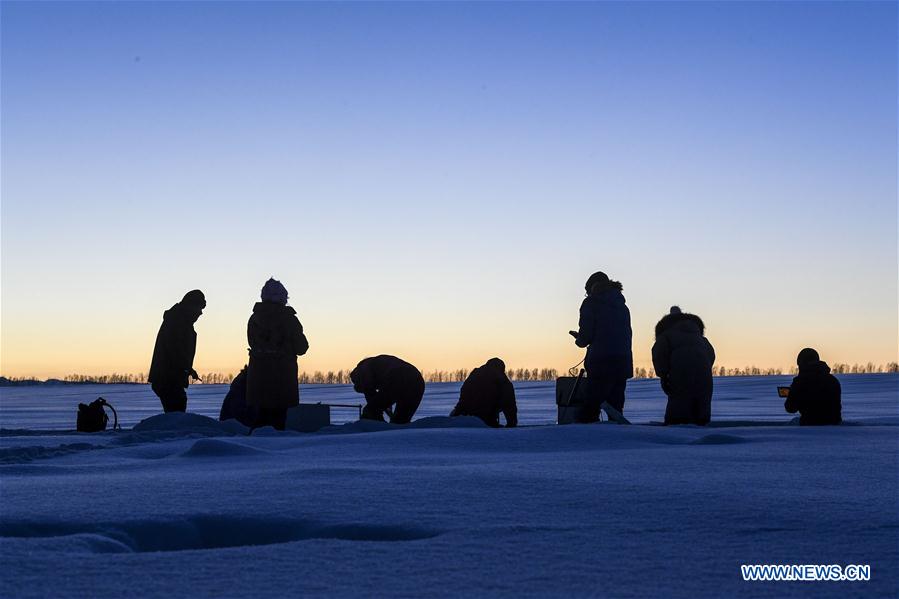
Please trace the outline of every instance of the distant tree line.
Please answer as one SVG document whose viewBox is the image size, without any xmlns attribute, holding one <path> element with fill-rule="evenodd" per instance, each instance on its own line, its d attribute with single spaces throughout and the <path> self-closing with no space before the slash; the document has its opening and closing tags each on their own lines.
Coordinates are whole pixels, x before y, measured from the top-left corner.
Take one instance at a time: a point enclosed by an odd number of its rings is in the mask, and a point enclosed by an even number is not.
<svg viewBox="0 0 899 599">
<path fill-rule="evenodd" d="M 299 375 L 298 379 L 301 384 L 352 384 L 349 376 L 351 371 L 350 369 L 335 371 L 315 371 L 311 373 L 304 372 Z M 507 374 L 511 380 L 520 381 L 552 381 L 558 377 L 558 370 L 550 368 L 519 368 L 507 370 Z M 422 372 L 425 381 L 431 383 L 454 382 L 462 382 L 469 376 L 470 370 L 465 368 L 453 370 L 434 370 Z"/>
<path fill-rule="evenodd" d="M 147 384 L 147 374 L 113 373 L 106 375 L 69 374 L 60 379 L 39 380 L 32 377 L 0 377 L 0 386 L 17 386 L 49 384 Z M 798 372 L 795 366 L 786 370 L 782 368 L 761 368 L 754 366 L 730 368 L 721 366 L 713 369 L 713 374 L 720 377 L 737 376 L 755 376 L 794 375 Z M 833 363 L 832 372 L 836 374 L 856 374 L 895 373 L 899 372 L 899 363 L 876 364 L 870 362 L 863 364 Z M 343 369 L 335 371 L 326 371 L 302 372 L 297 379 L 300 384 L 352 384 L 349 377 L 351 369 Z M 559 370 L 552 368 L 509 368 L 506 373 L 512 381 L 554 381 L 559 375 Z M 424 380 L 429 383 L 458 382 L 464 381 L 470 372 L 467 368 L 454 370 L 435 370 L 423 372 Z M 198 384 L 230 384 L 235 377 L 234 373 L 209 372 L 204 374 L 200 372 L 201 380 Z M 656 378 L 653 368 L 636 367 L 634 371 L 634 379 Z"/>
<path fill-rule="evenodd" d="M 62 380 L 67 383 L 90 384 L 146 384 L 147 381 L 145 373 L 133 374 L 127 373 L 125 374 L 113 373 L 106 375 L 94 375 L 72 374 L 64 376 Z"/>
<path fill-rule="evenodd" d="M 851 365 L 843 363 L 833 363 L 832 372 L 839 374 L 877 373 L 895 373 L 899 372 L 899 363 L 895 362 L 891 362 L 885 365 L 876 365 L 869 361 L 866 365 L 855 364 Z"/>
<path fill-rule="evenodd" d="M 899 363 L 893 362 L 877 365 L 869 361 L 866 365 L 858 364 L 834 363 L 831 369 L 834 374 L 852 374 L 895 373 L 899 372 Z M 759 368 L 755 366 L 749 366 L 742 368 L 730 368 L 720 367 L 713 369 L 716 376 L 747 376 L 794 375 L 798 374 L 798 367 L 794 365 L 786 371 L 780 368 Z"/>
<path fill-rule="evenodd" d="M 94 375 L 72 374 L 64 376 L 62 381 L 67 383 L 90 384 L 148 384 L 147 375 L 144 373 L 135 374 L 127 373 L 125 374 L 113 373 L 108 375 Z M 214 384 L 231 384 L 235 375 L 230 373 L 211 373 L 198 373 L 201 379 L 201 383 Z"/>
</svg>

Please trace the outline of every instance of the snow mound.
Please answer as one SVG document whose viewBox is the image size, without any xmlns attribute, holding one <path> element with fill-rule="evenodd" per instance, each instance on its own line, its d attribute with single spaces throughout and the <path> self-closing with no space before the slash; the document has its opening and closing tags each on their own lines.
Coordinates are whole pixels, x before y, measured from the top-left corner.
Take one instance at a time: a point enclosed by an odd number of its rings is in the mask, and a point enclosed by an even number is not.
<svg viewBox="0 0 899 599">
<path fill-rule="evenodd" d="M 136 432 L 177 432 L 211 434 L 228 435 L 245 435 L 249 434 L 249 429 L 235 420 L 229 420 L 221 422 L 212 418 L 193 413 L 167 413 L 153 416 L 145 419 L 138 423 L 132 430 Z"/>
<path fill-rule="evenodd" d="M 96 553 L 134 553 L 200 550 L 269 545 L 316 539 L 374 542 L 396 542 L 429 539 L 440 535 L 444 531 L 404 525 L 373 525 L 357 523 L 325 524 L 307 520 L 214 515 L 207 514 L 170 519 L 150 519 L 100 523 L 35 522 L 29 523 L 5 523 L 0 526 L 0 537 L 7 538 L 45 539 L 66 542 L 69 551 Z"/>
<path fill-rule="evenodd" d="M 699 438 L 690 442 L 691 445 L 722 445 L 744 443 L 749 442 L 749 439 L 735 435 L 723 434 L 710 434 Z"/>
<path fill-rule="evenodd" d="M 425 429 L 429 429 L 438 428 L 442 429 L 451 428 L 488 428 L 486 424 L 479 418 L 472 416 L 459 416 L 455 417 L 443 416 L 433 416 L 424 418 L 414 421 L 407 426 L 408 428 Z"/>
<path fill-rule="evenodd" d="M 0 449 L 0 464 L 19 464 L 37 459 L 57 457 L 79 452 L 105 448 L 104 446 L 85 443 L 71 443 L 54 447 L 38 446 L 13 447 Z"/>
<path fill-rule="evenodd" d="M 266 426 L 258 428 L 252 430 L 252 436 L 257 437 L 278 437 L 286 435 L 294 435 L 301 434 L 297 431 L 289 430 L 280 431 L 271 426 Z"/>
<path fill-rule="evenodd" d="M 488 428 L 486 424 L 477 417 L 469 416 L 450 417 L 446 416 L 434 416 L 419 419 L 405 425 L 399 425 L 373 420 L 360 420 L 338 426 L 334 425 L 326 427 L 317 432 L 330 434 L 337 433 L 359 433 L 406 430 L 413 429 L 445 429 L 468 428 Z"/>
<path fill-rule="evenodd" d="M 358 433 L 387 431 L 400 429 L 400 426 L 390 424 L 385 422 L 372 420 L 358 420 L 358 421 L 346 423 L 341 425 L 331 425 L 323 428 L 316 432 L 329 434 L 336 433 Z"/>
<path fill-rule="evenodd" d="M 186 451 L 180 454 L 181 457 L 192 458 L 210 458 L 234 456 L 256 455 L 265 452 L 259 449 L 236 443 L 211 438 L 198 440 Z"/>
</svg>

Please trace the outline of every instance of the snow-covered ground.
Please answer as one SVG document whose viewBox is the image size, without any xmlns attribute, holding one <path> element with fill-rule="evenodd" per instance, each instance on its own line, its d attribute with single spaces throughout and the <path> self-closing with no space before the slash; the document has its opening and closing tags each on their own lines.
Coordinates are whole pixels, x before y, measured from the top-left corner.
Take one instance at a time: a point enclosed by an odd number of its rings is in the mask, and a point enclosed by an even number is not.
<svg viewBox="0 0 899 599">
<path fill-rule="evenodd" d="M 791 426 L 773 389 L 780 381 L 771 378 L 719 379 L 713 412 L 720 425 L 703 428 L 604 424 L 486 429 L 475 420 L 445 418 L 458 385 L 430 385 L 416 422 L 405 428 L 375 423 L 338 425 L 316 434 L 280 433 L 265 428 L 249 436 L 239 424 L 220 424 L 197 414 L 156 416 L 129 430 L 84 436 L 63 430 L 74 424 L 74 405 L 102 394 L 117 406 L 127 428 L 158 410 L 143 387 L 2 389 L 0 418 L 0 597 L 155 597 L 348 596 L 612 596 L 619 597 L 832 596 L 895 596 L 899 583 L 899 382 L 897 375 L 843 376 L 845 426 L 820 428 Z M 871 582 L 743 583 L 740 564 L 871 564 Z M 661 419 L 664 404 L 655 382 L 631 383 L 625 412 L 637 423 Z M 546 423 L 554 418 L 552 384 L 518 385 L 523 423 Z M 222 388 L 193 387 L 189 409 L 207 415 L 217 414 Z M 347 388 L 303 388 L 303 401 L 358 402 Z"/>
</svg>

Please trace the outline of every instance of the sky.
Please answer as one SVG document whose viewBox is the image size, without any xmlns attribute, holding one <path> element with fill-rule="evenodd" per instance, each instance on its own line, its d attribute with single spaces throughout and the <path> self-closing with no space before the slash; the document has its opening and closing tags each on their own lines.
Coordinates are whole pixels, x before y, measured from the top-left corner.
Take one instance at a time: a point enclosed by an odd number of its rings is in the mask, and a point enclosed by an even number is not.
<svg viewBox="0 0 899 599">
<path fill-rule="evenodd" d="M 471 368 L 499 355 L 510 367 L 570 367 L 584 356 L 566 332 L 576 326 L 585 278 L 598 269 L 621 281 L 633 317 L 635 365 L 649 367 L 654 324 L 674 304 L 703 317 L 721 367 L 790 367 L 801 347 L 812 346 L 829 362 L 891 362 L 897 355 L 897 3 L 127 3 L 1 3 L 0 8 L 0 268 L 0 375 L 55 377 L 71 373 L 146 372 L 162 313 L 192 288 L 204 290 L 208 307 L 198 323 L 197 371 L 235 372 L 247 361 L 246 323 L 263 284 L 271 275 L 285 283 L 311 345 L 300 370 L 338 370 L 377 353 L 395 353 L 425 370 Z"/>
</svg>

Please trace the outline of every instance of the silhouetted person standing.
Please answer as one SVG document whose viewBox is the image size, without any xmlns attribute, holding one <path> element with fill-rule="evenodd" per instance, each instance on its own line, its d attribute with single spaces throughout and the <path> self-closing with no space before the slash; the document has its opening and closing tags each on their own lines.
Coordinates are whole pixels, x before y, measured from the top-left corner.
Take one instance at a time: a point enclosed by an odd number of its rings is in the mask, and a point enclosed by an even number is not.
<svg viewBox="0 0 899 599">
<path fill-rule="evenodd" d="M 299 397 L 297 357 L 306 353 L 309 345 L 294 309 L 287 305 L 288 295 L 286 288 L 278 281 L 271 277 L 261 290 L 261 302 L 256 303 L 248 323 L 247 332 L 249 347 L 249 362 L 247 372 L 247 405 L 258 409 L 255 427 L 268 425 L 280 430 L 284 429 L 287 411 L 291 407 L 298 405 Z"/>
<path fill-rule="evenodd" d="M 504 413 L 507 427 L 517 427 L 517 407 L 514 388 L 511 382 L 505 373 L 505 364 L 500 358 L 492 358 L 483 365 L 473 370 L 466 379 L 461 388 L 459 401 L 452 411 L 450 416 L 476 416 L 492 427 L 499 427 L 499 412 Z"/>
<path fill-rule="evenodd" d="M 155 394 L 159 397 L 165 412 L 185 412 L 187 401 L 186 389 L 189 385 L 189 378 L 199 379 L 193 365 L 196 349 L 196 333 L 193 327 L 206 305 L 204 294 L 199 290 L 191 290 L 181 300 L 163 313 L 163 321 L 158 332 L 154 348 L 148 379 Z"/>
<path fill-rule="evenodd" d="M 610 280 L 604 272 L 596 272 L 588 278 L 585 287 L 587 295 L 580 308 L 579 331 L 570 331 L 578 347 L 587 348 L 584 364 L 587 374 L 587 400 L 580 413 L 579 422 L 594 422 L 598 420 L 601 403 L 606 402 L 623 414 L 626 381 L 633 376 L 632 334 L 629 310 L 625 303 L 622 283 Z"/>
<path fill-rule="evenodd" d="M 713 388 L 712 369 L 715 359 L 714 349 L 704 335 L 704 324 L 698 316 L 683 312 L 676 305 L 657 324 L 655 330 L 655 342 L 652 348 L 652 358 L 655 371 L 660 378 L 662 388 L 668 397 L 664 422 L 668 424 L 689 424 L 706 425 L 711 419 L 711 400 Z"/>
<path fill-rule="evenodd" d="M 364 394 L 367 401 L 362 414 L 363 419 L 383 420 L 383 414 L 394 406 L 390 422 L 396 424 L 405 424 L 410 422 L 422 399 L 425 388 L 423 377 L 416 367 L 394 356 L 388 355 L 379 355 L 374 357 L 363 359 L 350 374 L 356 392 Z"/>
<path fill-rule="evenodd" d="M 785 404 L 786 411 L 790 413 L 800 412 L 800 425 L 836 425 L 841 423 L 841 384 L 831 373 L 829 366 L 819 358 L 817 351 L 811 348 L 805 348 L 798 354 L 797 361 L 799 373 L 793 380 Z"/>
</svg>

